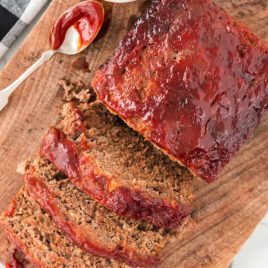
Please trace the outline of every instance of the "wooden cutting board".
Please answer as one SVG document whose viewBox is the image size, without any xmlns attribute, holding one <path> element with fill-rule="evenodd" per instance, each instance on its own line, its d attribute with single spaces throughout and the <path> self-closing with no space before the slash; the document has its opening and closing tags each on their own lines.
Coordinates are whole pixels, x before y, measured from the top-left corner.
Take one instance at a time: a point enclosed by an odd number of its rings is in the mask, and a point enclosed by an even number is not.
<svg viewBox="0 0 268 268">
<path fill-rule="evenodd" d="M 197 179 L 195 183 L 195 192 L 197 199 L 194 204 L 193 217 L 199 225 L 165 249 L 165 259 L 159 267 L 167 268 L 192 267 L 227 267 L 244 242 L 249 236 L 257 224 L 268 211 L 268 117 L 258 128 L 253 139 L 246 144 L 222 173 L 218 181 L 210 185 Z M 4 209 L 12 197 L 22 185 L 21 176 L 16 173 L 16 165 L 24 159 L 33 158 L 36 154 L 40 140 L 47 128 L 55 123 L 58 108 L 61 104 L 62 92 L 58 84 L 59 79 L 65 78 L 76 83 L 80 79 L 89 85 L 93 74 L 97 67 L 108 58 L 124 33 L 128 30 L 143 4 L 143 0 L 138 2 L 125 5 L 110 5 L 111 13 L 111 22 L 104 35 L 100 38 L 85 52 L 77 56 L 69 56 L 57 55 L 31 76 L 16 92 L 12 97 L 9 105 L 4 111 L 0 112 L 0 211 Z M 80 1 L 76 0 L 54 0 L 45 14 L 36 26 L 13 58 L 0 74 L 0 88 L 7 86 L 40 56 L 43 51 L 49 49 L 48 36 L 49 30 L 57 18 L 65 9 Z M 217 0 L 218 4 L 225 8 L 237 18 L 243 21 L 257 34 L 264 40 L 268 42 L 268 0 Z M 4 256 L 6 245 L 1 230 L 0 235 L 0 257 Z"/>
</svg>

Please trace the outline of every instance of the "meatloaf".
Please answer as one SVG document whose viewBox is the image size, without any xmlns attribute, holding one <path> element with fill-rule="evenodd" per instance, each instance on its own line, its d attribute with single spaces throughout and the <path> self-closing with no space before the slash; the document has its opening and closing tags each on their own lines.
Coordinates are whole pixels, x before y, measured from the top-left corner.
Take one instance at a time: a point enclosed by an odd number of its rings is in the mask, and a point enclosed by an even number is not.
<svg viewBox="0 0 268 268">
<path fill-rule="evenodd" d="M 258 38 L 249 32 L 247 28 L 236 22 L 223 10 L 217 6 L 210 0 L 153 0 L 150 6 L 140 17 L 118 46 L 112 58 L 97 71 L 92 83 L 98 97 L 112 112 L 117 114 L 131 127 L 140 133 L 171 157 L 186 166 L 196 175 L 209 182 L 213 181 L 243 143 L 251 137 L 262 115 L 268 106 L 268 49 Z"/>
<path fill-rule="evenodd" d="M 74 243 L 84 250 L 100 256 L 112 258 L 136 267 L 138 266 L 142 267 L 156 265 L 159 261 L 160 251 L 170 239 L 189 229 L 190 220 L 186 220 L 176 231 L 171 232 L 154 226 L 143 221 L 127 220 L 110 211 L 93 200 L 86 194 L 78 190 L 63 173 L 59 172 L 53 165 L 46 160 L 40 159 L 36 159 L 30 166 L 25 177 L 25 186 L 34 199 L 50 214 L 55 222 L 66 234 Z"/>
<path fill-rule="evenodd" d="M 50 216 L 43 210 L 39 206 L 29 194 L 26 190 L 22 189 L 17 195 L 11 203 L 9 208 L 1 219 L 5 229 L 6 234 L 10 241 L 16 245 L 36 267 L 45 268 L 57 268 L 61 267 L 76 268 L 84 268 L 88 267 L 97 268 L 105 268 L 109 267 L 114 268 L 125 268 L 130 266 L 110 260 L 86 253 L 67 239 L 57 227 Z"/>
<path fill-rule="evenodd" d="M 51 128 L 45 136 L 42 142 L 40 152 L 41 156 L 51 162 L 69 178 L 73 184 L 106 207 L 119 215 L 129 218 L 144 220 L 158 227 L 171 228 L 176 227 L 190 212 L 190 204 L 192 197 L 192 175 L 187 169 L 172 161 L 124 124 L 119 118 L 113 115 L 99 102 L 81 103 L 78 107 L 72 103 L 65 104 L 61 114 L 61 119 L 56 127 Z"/>
</svg>

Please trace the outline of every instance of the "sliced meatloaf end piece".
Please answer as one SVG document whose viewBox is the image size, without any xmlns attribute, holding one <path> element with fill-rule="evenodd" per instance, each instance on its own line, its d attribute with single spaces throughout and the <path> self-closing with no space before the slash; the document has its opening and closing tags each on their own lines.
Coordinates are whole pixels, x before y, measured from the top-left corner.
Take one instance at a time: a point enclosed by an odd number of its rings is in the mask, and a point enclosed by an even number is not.
<svg viewBox="0 0 268 268">
<path fill-rule="evenodd" d="M 173 238 L 186 232 L 191 228 L 191 219 L 186 219 L 177 229 L 170 231 L 160 228 L 155 227 L 151 224 L 141 221 L 132 220 L 123 218 L 99 204 L 83 192 L 77 189 L 64 174 L 57 170 L 49 161 L 41 159 L 36 159 L 30 167 L 25 177 L 25 186 L 32 196 L 52 217 L 56 223 L 67 235 L 74 243 L 89 252 L 105 257 L 113 258 L 117 260 L 128 264 L 135 267 L 143 267 L 155 265 L 159 262 L 161 250 Z"/>
<path fill-rule="evenodd" d="M 50 216 L 36 203 L 26 190 L 22 189 L 13 200 L 5 214 L 1 218 L 1 222 L 4 226 L 7 238 L 19 248 L 31 262 L 35 266 L 45 268 L 57 268 L 61 267 L 76 268 L 84 268 L 88 267 L 97 268 L 105 268 L 109 267 L 120 268 L 125 268 L 129 266 L 123 264 L 87 253 L 76 246 L 65 237 L 57 227 Z"/>
<path fill-rule="evenodd" d="M 217 6 L 210 0 L 191 0 L 187 1 L 175 0 L 164 1 L 158 0 L 153 0 L 151 5 L 141 16 L 120 43 L 112 58 L 97 71 L 92 83 L 99 99 L 114 113 L 120 116 L 127 124 L 145 137 L 171 157 L 186 166 L 196 175 L 209 182 L 213 181 L 243 143 L 251 137 L 263 113 L 268 109 L 268 49 L 258 38 L 249 32 L 247 28 L 234 21 L 226 12 Z"/>
<path fill-rule="evenodd" d="M 55 128 L 51 128 L 42 141 L 40 155 L 52 162 L 55 166 L 69 177 L 73 184 L 109 209 L 122 216 L 135 219 L 141 219 L 151 223 L 158 227 L 175 228 L 190 212 L 190 204 L 192 197 L 192 175 L 187 169 L 172 161 L 139 135 L 128 127 L 117 117 L 111 114 L 101 103 L 96 102 L 88 104 L 82 104 L 78 107 L 71 103 L 67 103 L 63 109 L 61 122 Z"/>
</svg>

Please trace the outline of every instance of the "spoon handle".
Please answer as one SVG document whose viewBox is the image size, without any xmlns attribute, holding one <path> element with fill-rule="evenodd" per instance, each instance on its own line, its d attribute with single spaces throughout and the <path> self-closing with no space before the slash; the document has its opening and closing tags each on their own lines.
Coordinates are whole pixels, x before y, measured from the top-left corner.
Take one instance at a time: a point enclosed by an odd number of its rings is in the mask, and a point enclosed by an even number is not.
<svg viewBox="0 0 268 268">
<path fill-rule="evenodd" d="M 2 90 L 8 92 L 10 93 L 8 94 L 12 94 L 15 89 L 26 79 L 37 69 L 45 62 L 51 58 L 56 52 L 55 50 L 49 50 L 45 52 L 44 52 L 38 60 L 31 66 L 18 78 L 10 85 L 4 89 Z"/>
<path fill-rule="evenodd" d="M 20 84 L 26 79 L 37 69 L 45 62 L 51 58 L 56 52 L 55 50 L 49 50 L 45 52 L 44 52 L 40 58 L 30 67 L 18 78 L 10 85 L 2 90 L 0 90 L 0 111 L 7 105 L 9 97 Z"/>
</svg>

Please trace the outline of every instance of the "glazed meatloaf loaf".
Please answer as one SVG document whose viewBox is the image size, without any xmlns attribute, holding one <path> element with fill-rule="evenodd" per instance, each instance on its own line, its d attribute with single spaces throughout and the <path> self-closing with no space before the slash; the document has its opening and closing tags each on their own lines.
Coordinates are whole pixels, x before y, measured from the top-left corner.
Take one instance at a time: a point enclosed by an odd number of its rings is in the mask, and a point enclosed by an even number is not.
<svg viewBox="0 0 268 268">
<path fill-rule="evenodd" d="M 129 218 L 146 220 L 158 227 L 171 228 L 176 227 L 190 212 L 190 204 L 192 197 L 192 175 L 187 169 L 172 161 L 135 132 L 130 129 L 117 117 L 113 115 L 99 102 L 79 104 L 79 108 L 72 103 L 65 104 L 62 113 L 62 118 L 56 127 L 50 129 L 43 139 L 40 152 L 41 156 L 53 163 L 58 169 L 68 176 L 74 185 L 106 207 L 119 215 Z"/>
<path fill-rule="evenodd" d="M 56 223 L 76 245 L 86 251 L 100 256 L 112 258 L 136 267 L 152 266 L 158 263 L 161 250 L 170 239 L 175 238 L 191 227 L 190 220 L 185 220 L 177 230 L 169 231 L 155 227 L 151 224 L 141 221 L 131 220 L 127 220 L 110 211 L 93 200 L 86 194 L 78 190 L 63 173 L 59 172 L 53 165 L 46 160 L 40 159 L 36 159 L 29 167 L 25 179 L 25 186 L 34 199 L 50 214 Z"/>
<path fill-rule="evenodd" d="M 188 167 L 195 174 L 210 182 L 216 178 L 219 172 L 229 161 L 232 156 L 246 140 L 251 137 L 262 115 L 268 106 L 268 50 L 257 37 L 252 34 L 243 26 L 236 22 L 224 11 L 209 0 L 171 0 L 167 1 L 159 0 L 153 0 L 151 6 L 142 14 L 128 34 L 123 38 L 111 59 L 100 68 L 93 80 L 92 84 L 100 100 L 113 112 L 119 115 L 131 127 L 140 133 L 174 159 Z"/>
<path fill-rule="evenodd" d="M 39 206 L 29 194 L 26 190 L 22 189 L 17 195 L 11 203 L 9 208 L 1 219 L 4 226 L 7 237 L 26 255 L 34 266 L 42 268 L 57 268 L 61 267 L 76 268 L 84 268 L 88 267 L 97 268 L 105 268 L 109 267 L 113 268 L 127 268 L 127 265 L 123 264 L 87 253 L 76 246 L 65 237 L 57 227 L 50 216 L 43 210 Z"/>
</svg>

